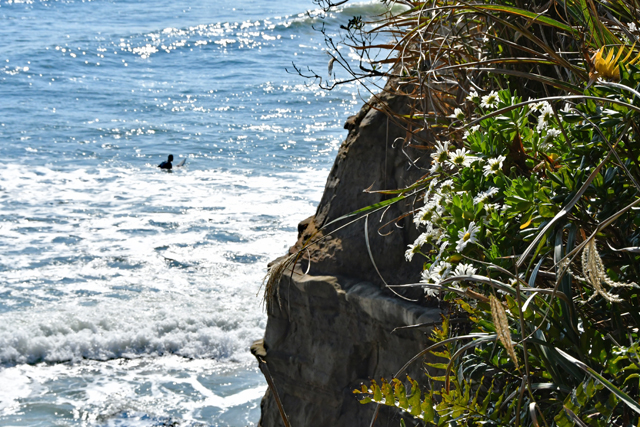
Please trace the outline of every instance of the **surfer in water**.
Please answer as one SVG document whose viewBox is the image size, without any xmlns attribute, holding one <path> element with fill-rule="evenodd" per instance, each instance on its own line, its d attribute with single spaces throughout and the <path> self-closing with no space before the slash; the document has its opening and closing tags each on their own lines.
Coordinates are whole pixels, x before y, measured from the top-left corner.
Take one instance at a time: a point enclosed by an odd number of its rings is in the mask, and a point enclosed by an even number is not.
<svg viewBox="0 0 640 427">
<path fill-rule="evenodd" d="M 158 166 L 159 168 L 164 169 L 171 170 L 172 168 L 173 155 L 169 155 L 168 158 L 168 160 L 163 162 L 159 165 Z"/>
<path fill-rule="evenodd" d="M 168 160 L 161 163 L 161 164 L 157 166 L 162 169 L 171 170 L 172 168 L 173 155 L 168 155 Z M 176 164 L 176 167 L 180 167 L 184 166 L 186 162 L 186 158 Z"/>
</svg>

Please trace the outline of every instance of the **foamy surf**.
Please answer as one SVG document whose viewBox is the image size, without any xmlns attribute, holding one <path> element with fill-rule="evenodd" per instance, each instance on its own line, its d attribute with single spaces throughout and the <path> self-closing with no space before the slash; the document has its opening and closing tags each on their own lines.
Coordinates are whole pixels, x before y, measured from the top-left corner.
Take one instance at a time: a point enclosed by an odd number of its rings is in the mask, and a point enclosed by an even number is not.
<svg viewBox="0 0 640 427">
<path fill-rule="evenodd" d="M 292 62 L 326 71 L 327 61 L 322 38 L 313 28 L 320 18 L 311 1 L 159 1 L 152 2 L 0 1 L 0 13 L 5 19 L 0 27 L 0 159 L 0 360 L 0 424 L 14 426 L 251 426 L 259 420 L 259 402 L 266 386 L 248 350 L 251 342 L 262 336 L 266 320 L 259 289 L 269 261 L 285 253 L 296 238 L 298 222 L 313 214 L 338 145 L 344 136 L 343 121 L 356 110 L 360 98 L 353 83 L 327 93 L 296 75 L 284 71 Z M 342 7 L 328 15 L 329 30 L 347 22 L 351 14 L 370 14 L 379 9 L 375 1 L 364 5 Z M 167 174 L 156 166 L 170 154 L 187 163 Z"/>
<path fill-rule="evenodd" d="M 134 426 L 191 425 L 250 425 L 258 418 L 258 402 L 265 390 L 264 381 L 255 369 L 248 347 L 264 331 L 265 317 L 259 292 L 267 261 L 284 253 L 295 238 L 295 222 L 313 213 L 314 202 L 320 197 L 325 171 L 304 171 L 306 190 L 304 196 L 293 192 L 302 175 L 284 172 L 270 176 L 214 170 L 181 170 L 168 175 L 152 167 L 73 168 L 26 167 L 14 164 L 0 170 L 1 196 L 12 195 L 4 212 L 0 250 L 2 266 L 0 325 L 0 417 L 14 425 L 20 419 L 29 420 L 28 425 L 48 425 L 54 407 L 58 415 L 72 425 Z"/>
<path fill-rule="evenodd" d="M 14 195 L 13 206 L 3 213 L 14 220 L 2 225 L 4 277 L 0 290 L 13 296 L 3 302 L 6 308 L 0 315 L 0 363 L 26 363 L 74 361 L 82 359 L 108 360 L 113 358 L 173 354 L 191 358 L 231 359 L 247 362 L 247 347 L 264 329 L 264 317 L 258 292 L 265 270 L 258 266 L 285 252 L 295 237 L 292 224 L 313 212 L 313 200 L 319 197 L 321 175 L 309 173 L 307 183 L 316 190 L 305 197 L 291 196 L 292 176 L 244 176 L 214 171 L 199 171 L 170 174 L 141 170 L 113 169 L 96 173 L 84 170 L 56 171 L 41 167 L 31 172 L 13 164 L 0 172 L 6 191 Z M 62 189 L 52 194 L 51 186 L 58 186 Z M 21 306 L 20 310 L 10 310 L 10 304 Z M 26 227 L 33 227 L 25 237 Z M 37 245 L 41 250 L 32 252 Z"/>
<path fill-rule="evenodd" d="M 177 424 L 186 426 L 208 425 L 202 421 L 208 417 L 219 419 L 219 425 L 227 425 L 228 420 L 240 426 L 243 420 L 247 425 L 254 423 L 258 402 L 267 388 L 253 371 L 240 370 L 233 364 L 216 363 L 210 360 L 187 360 L 174 356 L 128 360 L 124 359 L 101 362 L 84 361 L 80 363 L 64 364 L 21 365 L 0 370 L 0 416 L 11 416 L 25 410 L 21 402 L 28 400 L 59 407 L 57 417 L 64 425 L 99 426 L 152 426 Z M 227 419 L 242 412 L 246 413 L 239 420 Z M 56 390 L 55 396 L 50 394 L 49 390 Z M 36 408 L 25 408 L 30 412 Z"/>
</svg>

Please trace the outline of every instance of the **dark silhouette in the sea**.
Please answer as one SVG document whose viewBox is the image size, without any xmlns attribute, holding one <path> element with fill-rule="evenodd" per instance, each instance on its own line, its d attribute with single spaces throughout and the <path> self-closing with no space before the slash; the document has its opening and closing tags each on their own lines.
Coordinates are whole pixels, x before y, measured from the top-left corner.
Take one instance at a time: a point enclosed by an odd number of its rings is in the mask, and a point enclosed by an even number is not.
<svg viewBox="0 0 640 427">
<path fill-rule="evenodd" d="M 173 155 L 169 155 L 168 158 L 168 160 L 163 162 L 159 165 L 158 166 L 159 168 L 164 169 L 171 170 L 172 168 Z"/>
<path fill-rule="evenodd" d="M 167 170 L 171 170 L 173 168 L 172 163 L 174 159 L 173 155 L 168 155 L 168 160 L 163 162 L 159 165 L 158 166 L 159 168 Z M 176 169 L 184 166 L 186 162 L 186 158 L 185 158 L 175 165 Z"/>
</svg>

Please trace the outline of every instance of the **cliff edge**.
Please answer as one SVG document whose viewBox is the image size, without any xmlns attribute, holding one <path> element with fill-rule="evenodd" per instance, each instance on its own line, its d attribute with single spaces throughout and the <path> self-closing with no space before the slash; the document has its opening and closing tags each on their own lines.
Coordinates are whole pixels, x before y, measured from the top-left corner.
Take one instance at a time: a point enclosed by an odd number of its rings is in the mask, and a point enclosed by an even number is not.
<svg viewBox="0 0 640 427">
<path fill-rule="evenodd" d="M 407 111 L 405 98 L 386 94 L 374 98 L 344 125 L 350 132 L 340 149 L 327 181 L 325 192 L 314 216 L 300 222 L 298 241 L 289 251 L 295 254 L 310 237 L 317 243 L 304 253 L 303 259 L 278 282 L 276 299 L 268 307 L 268 320 L 261 350 L 291 424 L 295 427 L 310 426 L 354 427 L 369 426 L 376 405 L 361 405 L 351 391 L 371 379 L 389 378 L 411 358 L 428 345 L 428 330 L 415 328 L 392 331 L 398 327 L 440 321 L 440 310 L 420 303 L 421 292 L 414 290 L 406 295 L 416 302 L 396 297 L 383 285 L 416 282 L 422 269 L 420 262 L 408 263 L 404 260 L 404 250 L 418 235 L 410 223 L 412 217 L 402 215 L 412 210 L 412 199 L 371 214 L 367 220 L 370 254 L 365 239 L 365 222 L 361 220 L 343 228 L 341 222 L 321 229 L 336 218 L 391 197 L 379 193 L 362 191 L 405 188 L 425 174 L 429 154 L 401 144 L 407 133 L 380 111 L 387 105 L 397 112 Z M 268 390 L 261 404 L 261 427 L 283 426 L 273 394 Z M 399 425 L 398 416 L 391 408 L 385 407 L 378 417 L 376 426 Z M 421 362 L 415 362 L 408 374 L 420 378 L 423 370 Z"/>
</svg>

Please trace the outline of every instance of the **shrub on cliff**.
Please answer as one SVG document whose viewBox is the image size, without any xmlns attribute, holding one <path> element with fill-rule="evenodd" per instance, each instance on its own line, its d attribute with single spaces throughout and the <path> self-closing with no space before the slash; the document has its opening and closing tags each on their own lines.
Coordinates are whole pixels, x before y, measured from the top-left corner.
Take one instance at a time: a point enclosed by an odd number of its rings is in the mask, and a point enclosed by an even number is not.
<svg viewBox="0 0 640 427">
<path fill-rule="evenodd" d="M 423 379 L 409 379 L 410 392 L 399 379 L 374 383 L 355 391 L 364 401 L 395 406 L 434 425 L 587 425 L 592 426 L 637 425 L 640 414 L 640 324 L 638 275 L 640 246 L 640 92 L 639 52 L 636 46 L 640 13 L 634 1 L 557 0 L 545 3 L 515 1 L 471 2 L 438 0 L 401 2 L 407 9 L 371 25 L 348 25 L 346 40 L 362 52 L 368 66 L 351 69 L 337 50 L 332 61 L 343 65 L 357 79 L 384 74 L 394 82 L 386 87 L 413 100 L 411 115 L 389 114 L 408 129 L 404 143 L 425 148 L 434 161 L 422 180 L 395 195 L 418 198 L 413 223 L 423 233 L 407 250 L 406 258 L 423 257 L 424 269 L 420 283 L 428 296 L 450 302 L 450 311 L 470 322 L 463 336 L 446 321 L 434 333 L 434 345 L 425 350 L 445 359 L 432 367 L 445 369 L 445 376 L 427 378 L 432 387 L 423 394 L 419 387 Z M 371 44 L 372 34 L 390 33 L 395 42 Z M 382 49 L 390 54 L 373 61 L 371 52 Z M 421 141 L 417 135 L 425 129 L 435 138 Z"/>
</svg>

